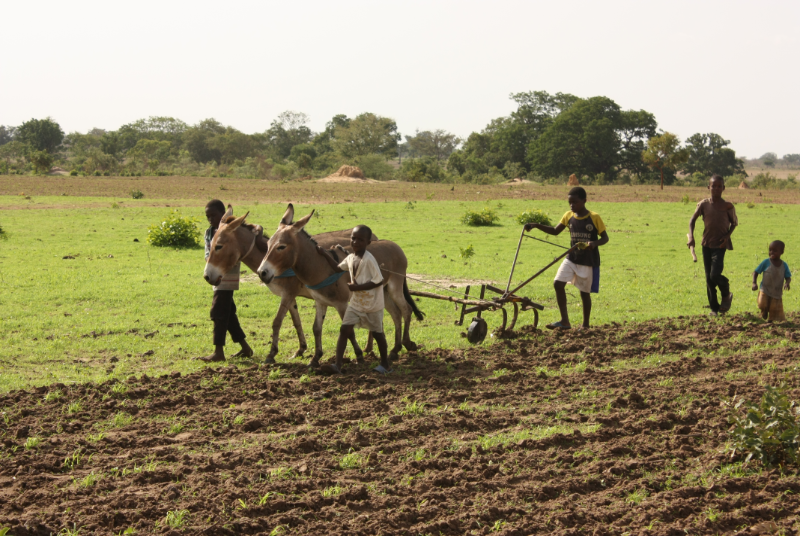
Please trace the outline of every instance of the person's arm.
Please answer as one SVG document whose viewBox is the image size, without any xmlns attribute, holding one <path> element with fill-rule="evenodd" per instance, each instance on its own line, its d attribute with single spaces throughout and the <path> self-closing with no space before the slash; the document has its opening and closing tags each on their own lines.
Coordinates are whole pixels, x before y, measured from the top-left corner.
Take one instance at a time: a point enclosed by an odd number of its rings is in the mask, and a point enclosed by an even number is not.
<svg viewBox="0 0 800 536">
<path fill-rule="evenodd" d="M 785 273 L 784 275 L 785 279 L 784 290 L 790 290 L 791 277 L 791 273 L 789 269 L 787 264 L 784 261 L 784 267 Z"/>
<path fill-rule="evenodd" d="M 695 211 L 690 220 L 689 225 L 689 240 L 687 244 L 688 247 L 695 246 L 694 232 L 696 221 L 702 213 L 701 202 L 697 206 Z"/>
<path fill-rule="evenodd" d="M 371 277 L 369 282 L 358 284 L 354 282 L 348 283 L 348 287 L 351 291 L 351 292 L 372 290 L 383 285 L 383 276 L 375 260 L 370 259 L 369 265 L 363 267 L 369 269 Z M 366 260 L 362 259 L 362 263 L 366 262 Z"/>
<path fill-rule="evenodd" d="M 723 237 L 721 241 L 722 248 L 723 247 L 730 243 L 730 239 L 733 232 L 738 225 L 738 217 L 736 216 L 735 209 L 732 203 L 728 203 L 728 210 L 729 218 L 731 223 L 728 231 Z"/>
<path fill-rule="evenodd" d="M 590 250 L 608 243 L 609 239 L 607 232 L 603 231 L 600 235 L 600 239 L 597 241 L 591 241 L 587 243 L 586 249 Z"/>
<path fill-rule="evenodd" d="M 754 291 L 758 290 L 758 286 L 757 281 L 758 277 L 758 273 L 754 271 L 752 274 L 752 291 Z"/>
<path fill-rule="evenodd" d="M 524 226 L 526 233 L 533 229 L 537 229 L 547 234 L 552 235 L 557 235 L 561 233 L 566 227 L 563 223 L 559 223 L 555 226 L 549 226 L 541 224 L 535 223 L 529 223 Z"/>
<path fill-rule="evenodd" d="M 344 272 L 344 271 L 334 259 L 324 249 L 317 245 L 316 249 L 318 254 L 320 254 L 328 263 L 334 271 L 335 273 Z"/>
</svg>

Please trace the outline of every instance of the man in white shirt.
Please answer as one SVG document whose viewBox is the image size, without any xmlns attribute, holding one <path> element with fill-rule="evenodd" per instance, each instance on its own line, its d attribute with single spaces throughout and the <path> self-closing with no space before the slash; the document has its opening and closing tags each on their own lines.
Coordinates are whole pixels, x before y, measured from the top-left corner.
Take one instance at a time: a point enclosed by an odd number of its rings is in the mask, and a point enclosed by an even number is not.
<svg viewBox="0 0 800 536">
<path fill-rule="evenodd" d="M 347 309 L 343 318 L 336 350 L 336 372 L 341 372 L 344 352 L 355 327 L 365 328 L 369 330 L 378 346 L 381 358 L 380 364 L 375 370 L 384 374 L 390 372 L 387 353 L 388 349 L 383 329 L 383 319 L 384 301 L 383 290 L 384 280 L 377 262 L 373 255 L 366 250 L 371 241 L 372 233 L 371 229 L 364 225 L 354 227 L 351 233 L 351 246 L 354 252 L 346 257 L 341 263 L 337 263 L 325 250 L 317 245 L 317 250 L 336 272 L 349 271 L 351 280 L 348 287 L 352 293 Z"/>
</svg>

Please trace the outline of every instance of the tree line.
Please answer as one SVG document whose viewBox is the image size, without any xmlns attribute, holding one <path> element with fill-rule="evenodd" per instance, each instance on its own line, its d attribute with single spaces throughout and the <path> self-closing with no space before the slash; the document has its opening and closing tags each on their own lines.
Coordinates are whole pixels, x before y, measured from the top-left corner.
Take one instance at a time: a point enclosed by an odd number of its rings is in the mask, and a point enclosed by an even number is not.
<svg viewBox="0 0 800 536">
<path fill-rule="evenodd" d="M 717 133 L 698 133 L 681 142 L 672 134 L 660 131 L 654 115 L 644 110 L 624 110 L 608 97 L 580 98 L 570 94 L 535 91 L 510 95 L 517 108 L 510 115 L 494 119 L 486 127 L 463 140 L 442 128 L 402 136 L 394 119 L 367 112 L 352 118 L 342 114 L 330 118 L 322 132 L 311 131 L 307 114 L 290 111 L 281 113 L 263 133 L 247 134 L 212 118 L 190 125 L 173 117 L 151 117 L 133 122 L 112 131 L 95 128 L 86 133 L 65 133 L 54 119 L 32 119 L 16 127 L 0 126 L 0 171 L 7 173 L 44 173 L 57 164 L 74 175 L 169 175 L 230 176 L 281 179 L 325 176 L 345 164 L 359 166 L 371 179 L 446 182 L 495 183 L 515 178 L 546 182 L 561 182 L 574 173 L 585 183 L 684 183 L 702 180 L 713 172 L 728 176 L 744 173 L 743 162 L 729 146 L 730 142 Z"/>
</svg>

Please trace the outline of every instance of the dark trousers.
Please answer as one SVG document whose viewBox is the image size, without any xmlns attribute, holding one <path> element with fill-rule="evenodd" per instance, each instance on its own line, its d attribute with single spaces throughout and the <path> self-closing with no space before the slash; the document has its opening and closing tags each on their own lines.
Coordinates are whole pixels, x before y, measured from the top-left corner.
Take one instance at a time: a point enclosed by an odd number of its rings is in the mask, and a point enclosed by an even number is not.
<svg viewBox="0 0 800 536">
<path fill-rule="evenodd" d="M 245 340 L 246 336 L 240 325 L 236 312 L 236 306 L 233 299 L 233 290 L 217 290 L 214 291 L 210 316 L 214 323 L 213 336 L 213 343 L 216 347 L 225 345 L 226 333 L 230 333 L 232 341 L 236 343 L 240 343 Z"/>
<path fill-rule="evenodd" d="M 724 260 L 726 249 L 722 248 L 710 248 L 703 245 L 702 250 L 706 278 L 707 292 L 709 305 L 712 311 L 719 312 L 720 306 L 717 296 L 717 287 L 719 288 L 720 294 L 723 299 L 727 297 L 730 292 L 729 281 L 722 273 L 724 266 Z"/>
</svg>

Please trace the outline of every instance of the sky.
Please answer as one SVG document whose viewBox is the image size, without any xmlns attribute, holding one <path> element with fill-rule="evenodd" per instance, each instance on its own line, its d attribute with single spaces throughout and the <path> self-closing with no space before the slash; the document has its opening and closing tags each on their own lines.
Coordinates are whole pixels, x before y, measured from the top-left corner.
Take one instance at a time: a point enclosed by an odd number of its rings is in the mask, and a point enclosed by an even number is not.
<svg viewBox="0 0 800 536">
<path fill-rule="evenodd" d="M 94 127 L 111 130 L 147 116 L 171 116 L 192 124 L 209 117 L 248 133 L 263 132 L 282 110 L 308 113 L 312 130 L 319 131 L 336 114 L 355 116 L 366 111 L 393 118 L 404 135 L 420 130 L 443 129 L 464 137 L 514 110 L 511 93 L 539 90 L 570 93 L 581 97 L 608 96 L 624 109 L 644 109 L 654 114 L 661 128 L 684 139 L 695 133 L 715 132 L 729 140 L 739 156 L 754 158 L 766 152 L 799 153 L 800 36 L 800 2 L 763 0 L 759 2 L 701 0 L 661 2 L 623 1 L 404 1 L 147 1 L 30 1 L 3 3 L 5 53 L 0 58 L 0 124 L 17 125 L 31 118 L 53 117 L 66 132 L 85 132 Z"/>
</svg>

